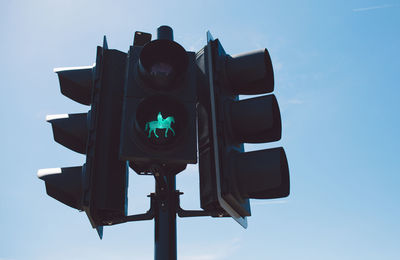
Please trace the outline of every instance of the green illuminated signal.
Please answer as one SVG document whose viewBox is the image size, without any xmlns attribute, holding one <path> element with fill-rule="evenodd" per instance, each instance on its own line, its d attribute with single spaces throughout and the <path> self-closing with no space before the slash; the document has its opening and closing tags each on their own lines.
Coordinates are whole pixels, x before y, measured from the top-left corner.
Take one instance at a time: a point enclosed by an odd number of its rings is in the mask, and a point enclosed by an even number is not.
<svg viewBox="0 0 400 260">
<path fill-rule="evenodd" d="M 157 121 L 151 121 L 146 123 L 145 127 L 145 131 L 149 130 L 148 138 L 151 138 L 151 133 L 153 132 L 156 138 L 160 138 L 159 137 L 156 132 L 156 129 L 166 129 L 165 134 L 165 138 L 167 138 L 168 129 L 169 130 L 171 130 L 174 136 L 175 134 L 175 133 L 173 129 L 171 127 L 171 123 L 175 123 L 174 117 L 170 116 L 165 119 L 164 120 L 162 116 L 160 111 L 157 117 Z"/>
</svg>

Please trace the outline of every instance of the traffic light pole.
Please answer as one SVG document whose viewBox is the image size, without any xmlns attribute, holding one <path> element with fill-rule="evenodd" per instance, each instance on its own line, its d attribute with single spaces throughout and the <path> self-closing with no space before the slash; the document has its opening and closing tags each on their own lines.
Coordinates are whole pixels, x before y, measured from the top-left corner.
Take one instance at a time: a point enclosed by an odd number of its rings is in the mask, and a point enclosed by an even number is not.
<svg viewBox="0 0 400 260">
<path fill-rule="evenodd" d="M 155 227 L 155 255 L 154 260 L 177 260 L 177 248 L 176 225 L 176 212 L 177 208 L 176 185 L 176 177 L 175 173 L 166 171 L 161 168 L 157 167 L 160 171 L 153 171 L 156 181 L 156 195 L 157 195 L 154 221 Z M 173 32 L 171 27 L 166 26 L 162 26 L 157 29 L 157 39 L 164 39 L 173 41 Z"/>
<path fill-rule="evenodd" d="M 152 202 L 152 208 L 149 214 L 154 214 L 155 232 L 155 244 L 154 248 L 155 252 L 154 260 L 177 260 L 177 254 L 176 216 L 185 217 L 214 216 L 218 215 L 218 212 L 198 210 L 185 210 L 180 207 L 180 202 L 179 197 L 182 193 L 176 190 L 176 174 L 182 171 L 186 168 L 186 165 L 179 165 L 167 166 L 153 165 L 152 172 L 156 181 L 156 193 L 151 194 Z M 149 219 L 141 217 L 146 215 L 142 215 L 137 215 L 142 218 L 131 219 L 131 221 Z"/>
<path fill-rule="evenodd" d="M 177 195 L 176 197 L 176 177 L 174 173 L 160 172 L 155 172 L 154 175 L 156 179 L 156 197 L 154 222 L 155 226 L 155 260 L 177 260 L 177 248 L 176 225 Z"/>
</svg>

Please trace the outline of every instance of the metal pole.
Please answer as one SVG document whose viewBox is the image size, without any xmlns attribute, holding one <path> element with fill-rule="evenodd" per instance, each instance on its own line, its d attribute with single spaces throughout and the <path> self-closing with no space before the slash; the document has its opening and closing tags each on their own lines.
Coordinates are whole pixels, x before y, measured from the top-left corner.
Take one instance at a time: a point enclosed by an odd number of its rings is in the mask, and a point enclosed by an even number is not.
<svg viewBox="0 0 400 260">
<path fill-rule="evenodd" d="M 161 171 L 154 173 L 156 178 L 156 196 L 155 221 L 155 260 L 177 260 L 177 248 L 176 225 L 177 200 L 176 193 L 176 176 L 174 172 L 159 168 Z M 160 26 L 157 30 L 157 39 L 169 40 L 173 41 L 173 31 L 171 27 L 167 26 Z"/>
<path fill-rule="evenodd" d="M 156 193 L 157 195 L 155 213 L 155 260 L 177 260 L 177 247 L 176 224 L 176 211 L 177 205 L 175 174 L 168 173 L 165 175 L 161 175 L 162 182 L 156 182 Z"/>
<path fill-rule="evenodd" d="M 162 26 L 160 26 L 157 30 L 157 39 L 162 39 L 169 40 L 173 41 L 173 31 L 171 27 L 164 25 Z"/>
</svg>

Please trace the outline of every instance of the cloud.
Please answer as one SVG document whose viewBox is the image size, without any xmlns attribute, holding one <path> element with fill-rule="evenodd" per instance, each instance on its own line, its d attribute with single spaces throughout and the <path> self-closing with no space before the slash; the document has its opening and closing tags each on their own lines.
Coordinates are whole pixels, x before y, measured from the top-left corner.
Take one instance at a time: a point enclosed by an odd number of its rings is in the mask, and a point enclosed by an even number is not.
<svg viewBox="0 0 400 260">
<path fill-rule="evenodd" d="M 289 99 L 287 102 L 287 104 L 292 104 L 299 105 L 304 103 L 304 101 L 300 99 L 295 98 L 293 99 Z"/>
<path fill-rule="evenodd" d="M 283 67 L 283 63 L 281 62 L 275 62 L 273 68 L 274 66 L 274 70 L 277 71 L 281 71 Z"/>
<path fill-rule="evenodd" d="M 205 255 L 189 256 L 183 257 L 184 260 L 214 260 L 221 259 L 221 256 L 217 254 L 203 254 Z"/>
<path fill-rule="evenodd" d="M 211 252 L 213 253 L 205 253 L 203 249 L 203 251 L 199 250 L 198 244 L 196 247 L 196 251 L 192 249 L 190 253 L 186 253 L 184 252 L 180 258 L 180 259 L 185 260 L 218 260 L 229 259 L 232 254 L 236 251 L 237 251 L 240 245 L 240 239 L 238 238 L 234 238 L 232 239 L 223 243 L 220 243 L 211 247 L 207 245 L 207 251 Z"/>
<path fill-rule="evenodd" d="M 354 13 L 355 12 L 370 11 L 371 10 L 387 8 L 396 7 L 400 5 L 394 4 L 385 4 L 383 5 L 375 6 L 359 8 L 353 9 Z"/>
<path fill-rule="evenodd" d="M 277 204 L 284 204 L 288 203 L 288 200 L 267 200 L 263 201 L 251 201 L 251 205 L 260 205 Z"/>
<path fill-rule="evenodd" d="M 282 98 L 278 99 L 281 113 L 282 113 L 288 110 L 289 109 L 294 109 L 300 107 L 298 106 L 303 106 L 306 102 L 307 101 L 303 99 L 298 97 L 293 97 L 291 98 Z"/>
<path fill-rule="evenodd" d="M 188 47 L 188 51 L 192 51 L 196 52 L 198 51 L 207 44 L 206 40 L 202 37 L 201 37 L 196 40 L 197 41 L 192 42 L 192 44 Z"/>
<path fill-rule="evenodd" d="M 295 98 L 283 99 L 283 97 L 279 103 L 281 108 L 284 109 L 286 107 L 288 107 L 292 105 L 301 105 L 305 103 L 305 101 L 303 99 L 294 97 Z"/>
</svg>

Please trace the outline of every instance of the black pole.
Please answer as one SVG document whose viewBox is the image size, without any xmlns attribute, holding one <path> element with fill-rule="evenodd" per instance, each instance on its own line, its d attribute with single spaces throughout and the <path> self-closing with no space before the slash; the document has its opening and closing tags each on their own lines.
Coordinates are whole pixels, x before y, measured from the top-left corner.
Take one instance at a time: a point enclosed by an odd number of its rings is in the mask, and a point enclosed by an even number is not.
<svg viewBox="0 0 400 260">
<path fill-rule="evenodd" d="M 164 39 L 173 41 L 173 31 L 171 27 L 164 25 L 162 26 L 160 26 L 157 30 L 157 39 Z"/>
<path fill-rule="evenodd" d="M 155 260 L 177 260 L 177 248 L 176 225 L 176 216 L 177 204 L 175 174 L 168 173 L 164 175 L 161 173 L 160 177 L 155 177 L 160 181 L 156 181 L 156 197 L 157 195 L 155 213 Z"/>
<path fill-rule="evenodd" d="M 157 167 L 153 173 L 156 179 L 156 205 L 154 222 L 155 220 L 155 260 L 177 260 L 177 248 L 176 225 L 177 200 L 176 193 L 176 173 L 165 168 L 167 167 Z M 173 40 L 173 31 L 171 27 L 167 26 L 160 26 L 157 30 L 157 39 Z"/>
</svg>

